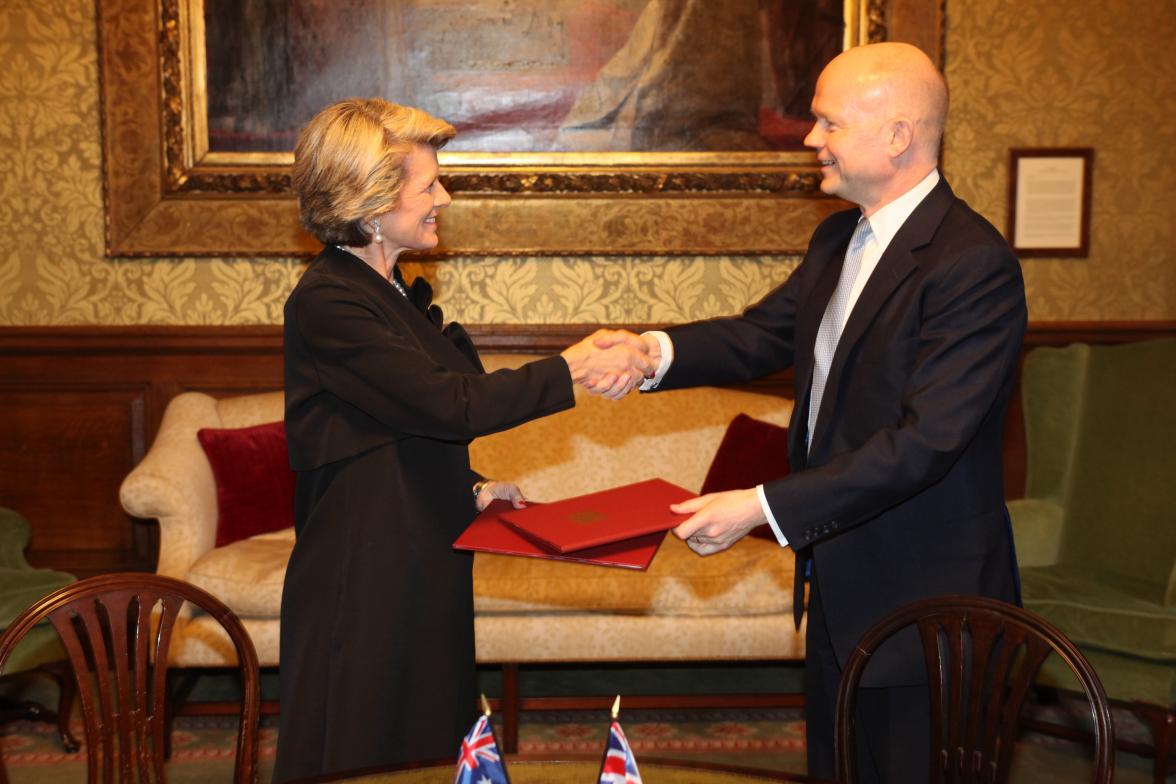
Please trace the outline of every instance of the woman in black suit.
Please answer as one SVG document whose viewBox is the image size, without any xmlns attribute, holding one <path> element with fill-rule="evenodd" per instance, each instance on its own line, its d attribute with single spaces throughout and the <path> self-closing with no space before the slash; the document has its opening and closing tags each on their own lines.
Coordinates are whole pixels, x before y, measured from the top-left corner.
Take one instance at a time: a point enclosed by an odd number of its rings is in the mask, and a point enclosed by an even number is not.
<svg viewBox="0 0 1176 784">
<path fill-rule="evenodd" d="M 649 364 L 638 341 L 608 350 L 595 348 L 592 337 L 558 355 L 487 375 L 466 333 L 456 324 L 445 326 L 424 279 L 406 285 L 395 262 L 402 251 L 432 249 L 438 242 L 436 218 L 451 199 L 438 178 L 437 150 L 456 134 L 452 126 L 419 110 L 375 100 L 348 99 L 328 107 L 307 124 L 296 147 L 293 180 L 303 224 L 325 244 L 285 304 L 285 418 L 291 464 L 298 474 L 295 509 L 296 543 L 287 570 L 281 617 L 281 718 L 275 781 L 410 760 L 453 756 L 476 711 L 471 556 L 451 549 L 452 542 L 492 497 L 522 503 L 517 486 L 484 479 L 469 466 L 469 440 L 574 406 L 572 381 L 602 382 L 619 394 L 641 379 Z"/>
</svg>

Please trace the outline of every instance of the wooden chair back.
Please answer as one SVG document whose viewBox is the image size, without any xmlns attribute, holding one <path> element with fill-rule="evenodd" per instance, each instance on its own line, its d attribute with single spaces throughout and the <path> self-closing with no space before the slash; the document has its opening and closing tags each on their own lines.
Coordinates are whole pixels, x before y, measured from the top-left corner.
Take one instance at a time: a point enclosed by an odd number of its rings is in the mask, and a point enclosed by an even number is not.
<svg viewBox="0 0 1176 784">
<path fill-rule="evenodd" d="M 1023 707 L 1044 660 L 1054 652 L 1072 669 L 1087 697 L 1094 726 L 1095 749 L 1092 783 L 1109 784 L 1113 774 L 1114 744 L 1110 708 L 1103 686 L 1086 658 L 1059 630 L 1035 614 L 1005 602 L 974 596 L 945 596 L 919 601 L 898 609 L 868 630 L 850 655 L 843 670 L 836 703 L 834 748 L 839 780 L 848 784 L 858 781 L 854 717 L 858 687 L 871 656 L 887 640 L 903 629 L 916 625 L 923 648 L 929 686 L 931 725 L 929 762 L 933 784 L 1002 784 L 1007 781 Z"/>
<path fill-rule="evenodd" d="M 237 784 L 254 783 L 256 776 L 260 690 L 258 662 L 254 647 L 241 622 L 227 606 L 203 590 L 185 582 L 151 573 L 122 573 L 97 576 L 61 587 L 20 614 L 0 637 L 0 673 L 11 650 L 40 620 L 48 618 L 61 638 L 74 672 L 83 713 L 88 782 L 162 782 L 164 778 L 168 649 L 182 607 L 186 601 L 219 621 L 235 646 L 243 689 L 233 781 Z M 6 780 L 0 765 L 0 781 Z"/>
</svg>

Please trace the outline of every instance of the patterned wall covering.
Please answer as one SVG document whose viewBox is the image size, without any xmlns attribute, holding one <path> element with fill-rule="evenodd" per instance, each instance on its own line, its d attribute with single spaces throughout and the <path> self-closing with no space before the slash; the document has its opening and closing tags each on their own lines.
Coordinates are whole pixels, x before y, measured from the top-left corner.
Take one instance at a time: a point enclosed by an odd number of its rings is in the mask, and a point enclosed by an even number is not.
<svg viewBox="0 0 1176 784">
<path fill-rule="evenodd" d="M 1176 222 L 1172 219 L 1176 173 L 1170 154 L 1176 144 L 1176 15 L 1170 0 L 1136 0 L 1130 3 L 1077 0 L 1061 3 L 1044 0 L 950 0 L 948 7 L 947 74 L 952 90 L 952 105 L 945 147 L 945 169 L 957 192 L 1003 230 L 1007 208 L 1007 149 L 1011 147 L 1079 146 L 1095 148 L 1090 257 L 1085 259 L 1031 259 L 1023 262 L 1032 320 L 1131 320 L 1176 319 Z"/>
<path fill-rule="evenodd" d="M 1078 145 L 1096 147 L 1092 256 L 1082 260 L 1033 260 L 1025 263 L 1033 320 L 1176 319 L 1173 220 L 1161 215 L 1176 188 L 1176 168 L 1163 158 L 1176 144 L 1176 126 L 1170 115 L 1176 81 L 1176 23 L 1165 0 L 1136 0 L 1129 14 L 1099 0 L 1076 0 L 1071 3 L 949 0 L 947 50 L 954 106 L 946 144 L 945 171 L 958 192 L 1000 226 L 1004 226 L 1006 157 L 1008 146 Z M 282 302 L 303 268 L 297 260 L 108 260 L 104 258 L 94 3 L 90 0 L 6 0 L 0 7 L 0 228 L 0 325 L 141 324 L 280 324 Z M 448 316 L 473 323 L 671 322 L 735 312 L 788 275 L 796 258 L 677 258 L 468 259 L 405 265 L 409 276 L 423 272 L 433 279 Z"/>
</svg>

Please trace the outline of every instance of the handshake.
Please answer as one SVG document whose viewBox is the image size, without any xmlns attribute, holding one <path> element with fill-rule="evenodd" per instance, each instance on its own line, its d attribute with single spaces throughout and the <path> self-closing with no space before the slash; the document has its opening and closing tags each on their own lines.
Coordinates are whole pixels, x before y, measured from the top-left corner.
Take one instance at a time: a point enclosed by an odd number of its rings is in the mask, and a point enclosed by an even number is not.
<svg viewBox="0 0 1176 784">
<path fill-rule="evenodd" d="M 621 399 L 645 380 L 654 376 L 661 363 L 661 348 L 657 339 L 651 335 L 640 336 L 628 331 L 601 329 L 561 353 L 569 368 L 573 382 L 580 384 L 588 391 L 615 400 Z"/>
</svg>

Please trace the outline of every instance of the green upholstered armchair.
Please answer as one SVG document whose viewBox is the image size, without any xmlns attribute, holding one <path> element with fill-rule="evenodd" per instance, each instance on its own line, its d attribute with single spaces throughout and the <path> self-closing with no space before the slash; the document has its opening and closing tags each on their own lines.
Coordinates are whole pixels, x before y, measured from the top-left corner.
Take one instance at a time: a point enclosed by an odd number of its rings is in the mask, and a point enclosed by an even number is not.
<svg viewBox="0 0 1176 784">
<path fill-rule="evenodd" d="M 42 674 L 57 681 L 60 696 L 56 714 L 35 703 L 0 700 L 0 719 L 23 717 L 57 722 L 62 741 L 67 750 L 76 750 L 79 746 L 68 731 L 69 713 L 75 689 L 72 675 L 65 661 L 65 654 L 56 631 L 47 622 L 31 631 L 5 664 L 2 679 L 10 682 L 19 675 Z M 24 610 L 51 592 L 75 580 L 74 576 L 64 572 L 34 568 L 25 561 L 24 551 L 31 537 L 29 522 L 15 511 L 0 506 L 0 631 L 4 630 Z"/>
<path fill-rule="evenodd" d="M 1089 657 L 1111 698 L 1128 704 L 1151 725 L 1156 755 L 1156 781 L 1164 781 L 1176 729 L 1176 420 L 1176 338 L 1110 346 L 1073 345 L 1063 348 L 1037 348 L 1026 357 L 1022 378 L 1028 465 L 1026 498 L 1009 503 L 1022 572 L 1024 605 L 1058 626 Z M 1041 679 L 1047 685 L 1066 686 L 1064 677 L 1048 666 Z"/>
</svg>

